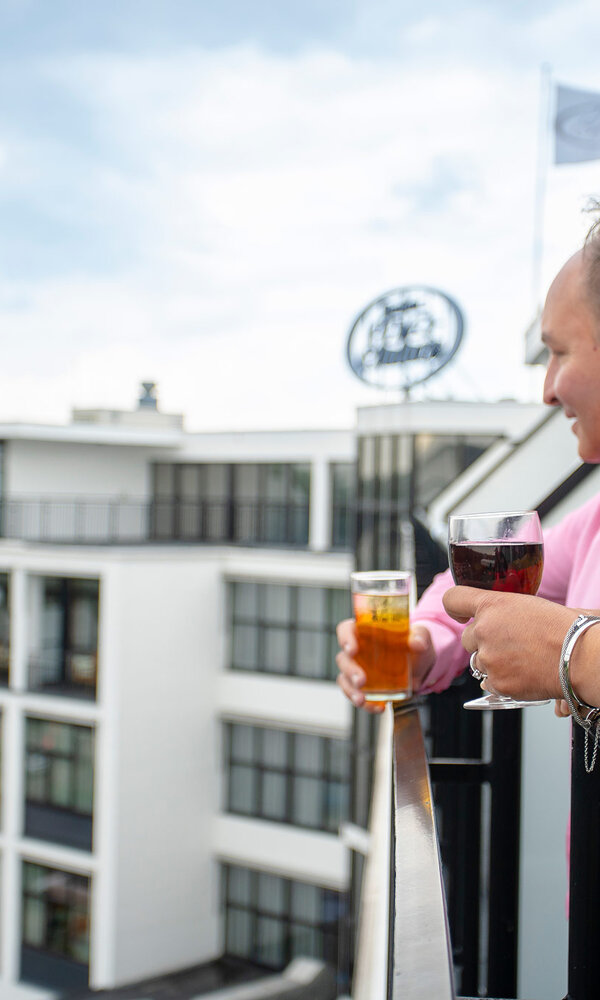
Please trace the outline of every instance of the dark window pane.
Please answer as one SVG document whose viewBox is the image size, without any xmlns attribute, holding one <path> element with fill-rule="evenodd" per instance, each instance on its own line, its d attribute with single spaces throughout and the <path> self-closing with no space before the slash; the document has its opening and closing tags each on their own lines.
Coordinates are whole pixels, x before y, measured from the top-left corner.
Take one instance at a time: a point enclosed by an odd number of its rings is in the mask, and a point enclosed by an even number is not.
<svg viewBox="0 0 600 1000">
<path fill-rule="evenodd" d="M 154 487 L 156 496 L 161 499 L 169 499 L 175 497 L 175 466 L 170 464 L 157 463 L 154 467 Z"/>
<path fill-rule="evenodd" d="M 318 774 L 322 774 L 324 769 L 324 750 L 325 744 L 324 739 L 318 736 L 299 734 L 295 738 L 295 765 L 298 770 L 304 773 Z"/>
<path fill-rule="evenodd" d="M 256 814 L 256 786 L 257 774 L 252 768 L 232 763 L 229 773 L 229 810 L 252 816 Z"/>
<path fill-rule="evenodd" d="M 89 878 L 46 867 L 23 862 L 23 901 L 22 940 L 24 945 L 32 945 L 48 953 L 70 959 L 87 965 L 89 957 Z"/>
<path fill-rule="evenodd" d="M 179 470 L 179 478 L 178 491 L 179 497 L 183 500 L 188 500 L 197 501 L 201 495 L 200 472 L 198 465 L 182 465 Z"/>
<path fill-rule="evenodd" d="M 288 734 L 282 730 L 264 729 L 262 732 L 262 751 L 261 758 L 263 763 L 267 766 L 279 769 L 286 769 L 288 762 Z"/>
<path fill-rule="evenodd" d="M 322 891 L 319 887 L 303 883 L 296 882 L 292 884 L 291 901 L 291 914 L 294 919 L 304 921 L 308 923 L 318 923 L 322 919 L 321 906 L 321 895 Z"/>
<path fill-rule="evenodd" d="M 260 497 L 259 466 L 248 464 L 246 465 L 239 465 L 234 467 L 234 493 L 236 498 L 256 502 Z"/>
<path fill-rule="evenodd" d="M 226 949 L 229 954 L 247 958 L 251 957 L 252 951 L 252 920 L 251 915 L 247 912 L 231 908 L 228 912 L 227 918 Z"/>
<path fill-rule="evenodd" d="M 49 833 L 47 839 L 58 840 L 66 843 L 68 822 L 56 824 L 57 816 L 52 817 L 52 809 L 58 808 L 91 817 L 93 809 L 94 758 L 94 734 L 90 727 L 32 719 L 26 719 L 26 739 L 25 782 L 27 802 L 48 806 L 47 823 Z M 28 833 L 39 836 L 40 832 L 37 821 L 34 829 L 28 829 Z"/>
<path fill-rule="evenodd" d="M 260 665 L 258 659 L 258 632 L 256 627 L 251 625 L 244 625 L 236 624 L 233 629 L 232 642 L 232 666 L 237 669 L 254 670 L 260 669 Z"/>
<path fill-rule="evenodd" d="M 286 884 L 286 880 L 280 877 L 265 873 L 260 873 L 258 877 L 258 906 L 261 911 L 265 913 L 276 914 L 282 914 L 285 910 L 286 904 L 286 895 L 285 890 Z"/>
<path fill-rule="evenodd" d="M 289 624 L 291 616 L 291 587 L 284 585 L 271 584 L 261 585 L 262 601 L 262 616 L 268 623 Z"/>
<path fill-rule="evenodd" d="M 297 605 L 298 623 L 306 625 L 311 625 L 317 627 L 325 627 L 327 622 L 326 591 L 318 587 L 299 587 L 297 593 Z"/>
<path fill-rule="evenodd" d="M 349 757 L 350 749 L 348 741 L 333 739 L 329 741 L 329 749 L 330 771 L 332 777 L 336 777 L 342 779 L 347 779 L 349 772 Z"/>
<path fill-rule="evenodd" d="M 285 963 L 286 955 L 281 921 L 267 917 L 260 917 L 257 922 L 256 958 L 258 962 L 273 968 L 279 968 Z"/>
<path fill-rule="evenodd" d="M 286 777 L 280 774 L 265 772 L 262 776 L 262 809 L 261 814 L 264 818 L 276 821 L 283 821 L 286 817 Z"/>
<path fill-rule="evenodd" d="M 225 767 L 228 779 L 228 793 L 227 806 L 230 810 L 279 822 L 288 822 L 313 829 L 336 831 L 342 821 L 347 818 L 349 777 L 347 741 L 331 739 L 316 735 L 291 733 L 279 729 L 230 723 L 224 729 Z"/>
<path fill-rule="evenodd" d="M 203 481 L 202 488 L 204 497 L 208 500 L 219 501 L 227 500 L 229 493 L 229 466 L 222 464 L 210 464 L 203 466 Z"/>
<path fill-rule="evenodd" d="M 231 725 L 232 739 L 232 758 L 237 762 L 251 762 L 256 759 L 255 744 L 255 732 L 254 727 L 240 724 Z"/>
<path fill-rule="evenodd" d="M 282 464 L 270 464 L 265 466 L 263 473 L 264 477 L 263 494 L 266 500 L 286 500 L 286 487 L 287 485 L 286 466 Z"/>
<path fill-rule="evenodd" d="M 250 906 L 252 899 L 252 892 L 251 873 L 247 869 L 231 866 L 229 870 L 228 894 L 231 901 L 235 903 Z"/>
<path fill-rule="evenodd" d="M 231 954 L 243 954 L 275 969 L 281 969 L 295 956 L 326 957 L 333 965 L 337 965 L 340 922 L 344 916 L 344 896 L 332 891 L 272 875 L 223 866 L 225 934 L 226 950 Z M 232 894 L 234 872 L 246 872 L 248 890 L 246 906 L 235 901 Z M 338 970 L 343 978 L 345 970 Z"/>
<path fill-rule="evenodd" d="M 304 956 L 315 958 L 321 958 L 323 949 L 322 935 L 316 928 L 300 925 L 293 925 L 291 928 L 291 948 L 293 957 Z"/>
<path fill-rule="evenodd" d="M 291 465 L 290 490 L 291 499 L 297 502 L 301 502 L 308 503 L 310 494 L 310 466 L 307 464 L 303 465 Z"/>
<path fill-rule="evenodd" d="M 298 630 L 296 638 L 296 673 L 304 677 L 327 677 L 327 659 L 329 648 L 328 637 L 319 632 L 307 632 Z"/>
<path fill-rule="evenodd" d="M 233 612 L 235 618 L 254 619 L 258 616 L 258 605 L 259 587 L 254 582 L 236 582 L 232 584 L 233 602 Z"/>
<path fill-rule="evenodd" d="M 286 629 L 266 628 L 264 634 L 264 669 L 269 672 L 278 673 L 287 673 L 289 669 L 289 633 Z"/>
<path fill-rule="evenodd" d="M 330 608 L 329 617 L 329 623 L 337 624 L 339 621 L 352 616 L 352 610 L 349 590 L 343 589 L 331 589 L 329 592 Z"/>
<path fill-rule="evenodd" d="M 348 814 L 349 802 L 349 793 L 348 784 L 343 784 L 336 781 L 326 783 L 325 820 L 325 824 L 331 832 L 336 832 Z"/>
<path fill-rule="evenodd" d="M 323 823 L 322 806 L 322 796 L 323 792 L 322 781 L 316 778 L 297 777 L 294 778 L 293 787 L 292 810 L 292 821 L 300 825 L 313 828 L 321 828 Z"/>
</svg>

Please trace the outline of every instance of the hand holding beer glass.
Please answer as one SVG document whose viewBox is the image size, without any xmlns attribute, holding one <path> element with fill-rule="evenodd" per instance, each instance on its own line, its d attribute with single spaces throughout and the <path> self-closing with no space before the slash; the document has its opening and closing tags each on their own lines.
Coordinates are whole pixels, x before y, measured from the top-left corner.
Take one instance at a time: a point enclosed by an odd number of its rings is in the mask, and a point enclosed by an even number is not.
<svg viewBox="0 0 600 1000">
<path fill-rule="evenodd" d="M 355 659 L 366 673 L 366 682 L 363 689 L 366 701 L 375 702 L 408 700 L 412 695 L 412 661 L 408 646 L 411 600 L 414 587 L 413 576 L 410 572 L 374 571 L 351 573 L 351 584 L 358 648 Z"/>
</svg>

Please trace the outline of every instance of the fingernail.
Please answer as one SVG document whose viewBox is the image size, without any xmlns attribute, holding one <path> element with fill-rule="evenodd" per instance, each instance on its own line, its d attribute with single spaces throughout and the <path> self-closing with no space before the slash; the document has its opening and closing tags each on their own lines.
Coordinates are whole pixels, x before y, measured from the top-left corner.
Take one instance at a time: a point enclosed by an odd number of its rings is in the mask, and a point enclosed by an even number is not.
<svg viewBox="0 0 600 1000">
<path fill-rule="evenodd" d="M 352 676 L 351 681 L 354 686 L 358 685 L 361 679 L 361 675 L 358 673 L 354 673 Z"/>
<path fill-rule="evenodd" d="M 347 644 L 344 644 L 343 648 L 345 652 L 349 653 L 351 649 L 351 647 L 350 643 L 345 643 Z"/>
<path fill-rule="evenodd" d="M 352 695 L 352 700 L 355 705 L 358 706 L 361 704 L 362 700 L 362 695 L 358 692 Z"/>
</svg>

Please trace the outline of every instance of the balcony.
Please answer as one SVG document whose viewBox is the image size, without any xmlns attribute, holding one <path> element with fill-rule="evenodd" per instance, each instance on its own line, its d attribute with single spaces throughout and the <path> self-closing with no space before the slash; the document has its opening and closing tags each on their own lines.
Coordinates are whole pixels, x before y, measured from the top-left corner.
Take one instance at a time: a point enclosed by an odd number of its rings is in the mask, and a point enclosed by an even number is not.
<svg viewBox="0 0 600 1000">
<path fill-rule="evenodd" d="M 354 1000 L 457 1000 L 454 981 L 453 954 L 427 761 L 418 707 L 414 704 L 392 710 L 388 708 L 380 729 L 375 768 L 372 820 L 363 887 L 364 904 L 359 919 L 358 942 L 352 996 Z M 600 816 L 597 806 L 600 796 L 600 769 L 588 775 L 584 767 L 584 732 L 579 726 L 573 726 L 572 781 L 568 987 L 567 1000 L 588 1000 L 598 994 L 600 958 L 596 944 L 600 928 L 596 902 L 600 888 Z M 491 951 L 496 913 L 492 913 L 488 932 Z M 489 982 L 484 995 L 498 996 Z M 514 984 L 507 995 L 516 996 Z"/>
<path fill-rule="evenodd" d="M 95 545 L 176 542 L 298 547 L 307 547 L 309 538 L 309 505 L 307 501 L 290 501 L 226 499 L 220 500 L 126 499 L 106 497 L 49 497 L 45 498 L 13 497 L 0 500 L 0 537 L 46 543 Z"/>
<path fill-rule="evenodd" d="M 84 651 L 78 652 L 68 650 L 52 656 L 49 652 L 31 654 L 28 663 L 28 690 L 36 692 L 92 700 L 96 699 L 97 655 L 95 651 Z"/>
<path fill-rule="evenodd" d="M 32 573 L 28 579 L 28 632 L 29 640 L 28 663 L 28 690 L 42 693 L 95 700 L 96 694 L 98 655 L 98 633 L 100 586 L 98 578 L 43 576 Z"/>
</svg>

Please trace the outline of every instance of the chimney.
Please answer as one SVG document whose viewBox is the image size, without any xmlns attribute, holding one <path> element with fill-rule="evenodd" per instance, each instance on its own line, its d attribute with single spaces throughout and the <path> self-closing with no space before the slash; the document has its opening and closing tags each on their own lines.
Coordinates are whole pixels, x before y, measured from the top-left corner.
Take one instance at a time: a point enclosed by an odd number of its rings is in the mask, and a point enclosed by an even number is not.
<svg viewBox="0 0 600 1000">
<path fill-rule="evenodd" d="M 158 402 L 155 393 L 157 383 L 148 381 L 141 383 L 141 394 L 138 401 L 138 409 L 151 410 L 158 410 Z"/>
</svg>

